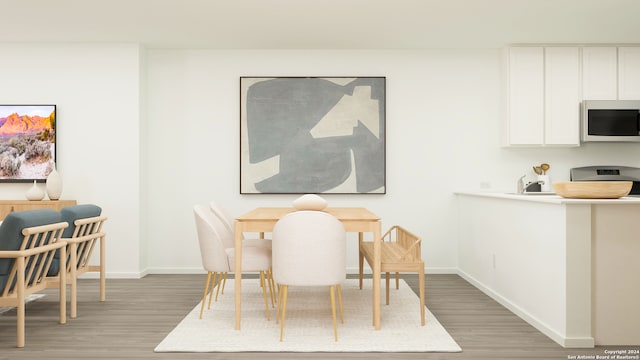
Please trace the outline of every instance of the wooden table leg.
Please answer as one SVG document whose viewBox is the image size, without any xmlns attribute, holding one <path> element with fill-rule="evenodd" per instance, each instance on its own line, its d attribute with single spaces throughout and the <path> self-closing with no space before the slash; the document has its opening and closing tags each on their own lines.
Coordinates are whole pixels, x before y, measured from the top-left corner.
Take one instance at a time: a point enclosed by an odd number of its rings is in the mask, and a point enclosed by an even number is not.
<svg viewBox="0 0 640 360">
<path fill-rule="evenodd" d="M 241 294 L 242 266 L 242 235 L 243 231 L 241 222 L 236 222 L 235 225 L 234 243 L 235 247 L 235 267 L 234 271 L 235 281 L 235 329 L 240 331 L 241 323 Z"/>
<path fill-rule="evenodd" d="M 381 296 L 380 284 L 381 278 L 381 225 L 379 221 L 374 225 L 374 227 L 372 232 L 374 237 L 374 255 L 373 274 L 372 278 L 373 284 L 373 321 L 375 330 L 379 330 L 381 326 L 380 324 L 381 302 L 380 296 Z"/>
</svg>

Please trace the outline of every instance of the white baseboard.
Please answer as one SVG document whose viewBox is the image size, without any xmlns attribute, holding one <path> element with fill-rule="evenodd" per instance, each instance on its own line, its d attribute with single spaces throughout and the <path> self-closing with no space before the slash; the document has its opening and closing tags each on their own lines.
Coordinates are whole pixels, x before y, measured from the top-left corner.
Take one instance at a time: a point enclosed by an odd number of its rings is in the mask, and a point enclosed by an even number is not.
<svg viewBox="0 0 640 360">
<path fill-rule="evenodd" d="M 156 268 L 148 268 L 140 272 L 135 273 L 133 272 L 107 272 L 106 275 L 107 279 L 139 279 L 147 275 L 154 274 L 207 274 L 201 267 L 183 268 L 176 268 L 172 267 L 170 268 L 158 267 Z M 441 268 L 425 267 L 425 274 L 458 274 L 458 269 L 454 268 Z M 98 279 L 100 275 L 96 272 L 88 272 L 80 276 L 81 279 Z M 347 268 L 347 274 L 358 274 L 360 270 L 356 267 Z M 369 267 L 365 267 L 364 274 L 371 275 L 371 270 Z"/>
<path fill-rule="evenodd" d="M 509 310 L 544 334 L 551 339 L 560 345 L 566 348 L 592 348 L 596 345 L 593 337 L 577 338 L 568 337 L 564 336 L 549 326 L 499 294 L 473 277 L 461 270 L 458 270 L 458 275 Z"/>
</svg>

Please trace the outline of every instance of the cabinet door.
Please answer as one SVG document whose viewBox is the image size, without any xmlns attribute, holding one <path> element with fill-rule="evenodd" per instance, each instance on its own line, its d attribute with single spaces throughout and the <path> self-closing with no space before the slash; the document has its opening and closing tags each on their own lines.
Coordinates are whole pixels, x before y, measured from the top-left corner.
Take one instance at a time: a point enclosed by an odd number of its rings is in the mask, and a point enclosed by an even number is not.
<svg viewBox="0 0 640 360">
<path fill-rule="evenodd" d="M 640 47 L 620 47 L 618 50 L 618 74 L 619 78 L 618 83 L 618 96 L 620 100 L 640 100 Z"/>
<path fill-rule="evenodd" d="M 583 47 L 582 52 L 583 80 L 583 100 L 616 100 L 618 96 L 617 89 L 618 89 L 617 70 L 618 65 L 617 58 L 617 47 Z"/>
<path fill-rule="evenodd" d="M 544 143 L 548 145 L 579 145 L 580 113 L 581 90 L 580 73 L 580 55 L 578 47 L 547 47 L 544 54 L 545 64 L 545 77 L 544 89 L 545 99 L 544 132 L 545 136 Z"/>
<path fill-rule="evenodd" d="M 538 145 L 543 144 L 543 99 L 543 82 L 544 76 L 543 47 L 514 47 L 509 49 L 508 58 L 509 69 L 508 74 L 508 145 Z"/>
</svg>

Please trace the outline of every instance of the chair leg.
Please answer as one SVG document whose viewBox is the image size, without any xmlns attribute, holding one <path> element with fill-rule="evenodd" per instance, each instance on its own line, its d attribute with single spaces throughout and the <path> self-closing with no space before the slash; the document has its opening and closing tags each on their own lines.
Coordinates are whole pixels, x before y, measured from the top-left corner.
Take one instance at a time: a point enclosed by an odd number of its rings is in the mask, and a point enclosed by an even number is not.
<svg viewBox="0 0 640 360">
<path fill-rule="evenodd" d="M 334 337 L 336 342 L 338 341 L 337 328 L 336 314 L 335 293 L 335 286 L 333 285 L 331 286 L 330 287 L 330 297 L 331 303 L 332 315 L 334 331 Z"/>
<path fill-rule="evenodd" d="M 260 282 L 263 293 L 266 314 L 267 320 L 270 320 L 270 314 L 268 301 L 267 296 L 267 284 L 265 280 L 265 275 L 264 271 L 260 271 Z"/>
<path fill-rule="evenodd" d="M 17 338 L 16 347 L 21 348 L 25 347 L 25 311 L 24 296 L 22 301 L 20 299 L 16 308 L 17 314 Z"/>
<path fill-rule="evenodd" d="M 421 322 L 421 326 L 425 326 L 425 296 L 424 292 L 425 292 L 424 286 L 425 288 L 424 277 L 424 270 L 418 272 L 419 280 L 419 292 L 420 302 Z"/>
<path fill-rule="evenodd" d="M 269 287 L 270 295 L 271 298 L 272 308 L 275 308 L 275 285 L 274 283 L 272 269 L 270 268 L 267 273 L 267 279 Z"/>
<path fill-rule="evenodd" d="M 224 294 L 224 289 L 226 284 L 227 276 L 227 272 L 225 272 L 221 274 L 222 279 L 223 277 L 222 286 L 222 290 L 221 292 L 223 296 Z M 216 302 L 217 300 L 217 295 L 216 297 Z"/>
<path fill-rule="evenodd" d="M 25 262 L 24 257 L 19 257 L 16 259 L 18 271 L 16 288 L 18 302 L 16 308 L 17 314 L 16 319 L 17 317 L 16 347 L 21 348 L 25 346 L 25 284 L 24 286 L 25 278 Z M 58 273 L 62 274 L 63 269 Z"/>
<path fill-rule="evenodd" d="M 201 309 L 199 317 L 201 320 L 202 318 L 204 307 L 206 300 L 206 296 L 208 292 L 209 286 L 210 281 L 212 274 L 211 272 L 208 272 L 206 280 L 203 294 L 202 299 Z"/>
<path fill-rule="evenodd" d="M 363 271 L 364 261 L 364 257 L 363 253 L 362 253 L 359 248 L 359 289 L 362 289 L 363 287 Z M 360 249 L 360 245 L 359 243 L 359 247 Z"/>
<path fill-rule="evenodd" d="M 399 288 L 399 272 L 396 272 L 395 275 L 396 286 L 396 290 L 400 289 Z"/>
<path fill-rule="evenodd" d="M 220 279 L 223 275 L 220 273 L 214 272 L 213 274 L 213 278 L 211 279 L 209 297 L 208 305 L 208 309 L 210 309 L 212 299 L 214 290 L 217 286 L 219 292 L 220 287 L 219 285 Z M 216 302 L 217 300 L 217 292 L 216 294 Z"/>
<path fill-rule="evenodd" d="M 100 240 L 100 262 L 99 266 L 100 280 L 100 301 L 102 302 L 106 301 L 106 266 L 105 268 L 106 260 L 106 250 L 105 237 L 103 236 Z"/>
<path fill-rule="evenodd" d="M 386 272 L 385 277 L 385 281 L 386 289 L 385 287 L 386 293 L 386 305 L 389 305 L 389 295 L 390 277 L 390 273 L 388 272 Z"/>
<path fill-rule="evenodd" d="M 344 324 L 344 317 L 342 299 L 341 288 L 341 284 L 337 284 L 337 290 L 338 296 L 339 308 L 341 319 L 341 323 Z"/>
<path fill-rule="evenodd" d="M 70 270 L 70 275 L 68 278 L 70 285 L 70 318 L 77 318 L 77 266 L 76 268 L 77 261 L 77 243 L 73 243 L 68 247 L 70 254 L 68 254 L 71 264 L 66 264 Z M 65 273 L 66 276 L 66 270 Z"/>
<path fill-rule="evenodd" d="M 281 307 L 281 323 L 280 340 L 282 343 L 283 339 L 283 334 L 285 321 L 286 307 L 288 292 L 288 285 L 281 285 L 281 299 L 282 301 L 278 303 L 278 306 Z"/>
<path fill-rule="evenodd" d="M 277 286 L 278 291 L 277 292 L 278 298 L 276 310 L 276 324 L 280 323 L 279 322 L 281 308 L 282 300 L 282 295 L 283 293 L 281 287 L 283 286 L 279 284 Z"/>
</svg>

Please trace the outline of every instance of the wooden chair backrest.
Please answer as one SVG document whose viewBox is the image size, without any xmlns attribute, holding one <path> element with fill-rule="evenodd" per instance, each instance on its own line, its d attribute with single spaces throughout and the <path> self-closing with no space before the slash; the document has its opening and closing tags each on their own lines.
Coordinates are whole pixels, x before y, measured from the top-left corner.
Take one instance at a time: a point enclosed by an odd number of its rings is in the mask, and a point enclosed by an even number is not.
<svg viewBox="0 0 640 360">
<path fill-rule="evenodd" d="M 417 262 L 421 261 L 421 238 L 402 227 L 397 225 L 395 225 L 388 230 L 383 236 L 383 242 L 393 242 L 403 250 L 398 256 L 398 258 L 394 261 L 405 262 Z"/>
<path fill-rule="evenodd" d="M 103 239 L 106 235 L 102 230 L 103 225 L 107 218 L 106 216 L 95 216 L 97 217 L 84 218 L 78 219 L 74 221 L 75 228 L 72 237 L 68 241 L 77 243 L 76 254 L 76 269 L 81 270 L 80 273 L 88 270 L 91 257 L 96 245 L 99 240 Z M 67 271 L 69 273 L 72 265 L 70 251 L 67 252 Z"/>
<path fill-rule="evenodd" d="M 60 241 L 63 231 L 69 225 L 65 222 L 38 226 L 23 229 L 22 232 L 24 236 L 19 250 L 0 252 L 2 257 L 12 257 L 15 259 L 8 276 L 7 281 L 0 298 L 14 296 L 18 288 L 17 282 L 22 281 L 24 284 L 25 293 L 31 293 L 39 289 L 43 289 L 47 285 L 43 281 L 46 277 L 55 255 L 56 251 L 66 245 L 65 241 Z"/>
</svg>

